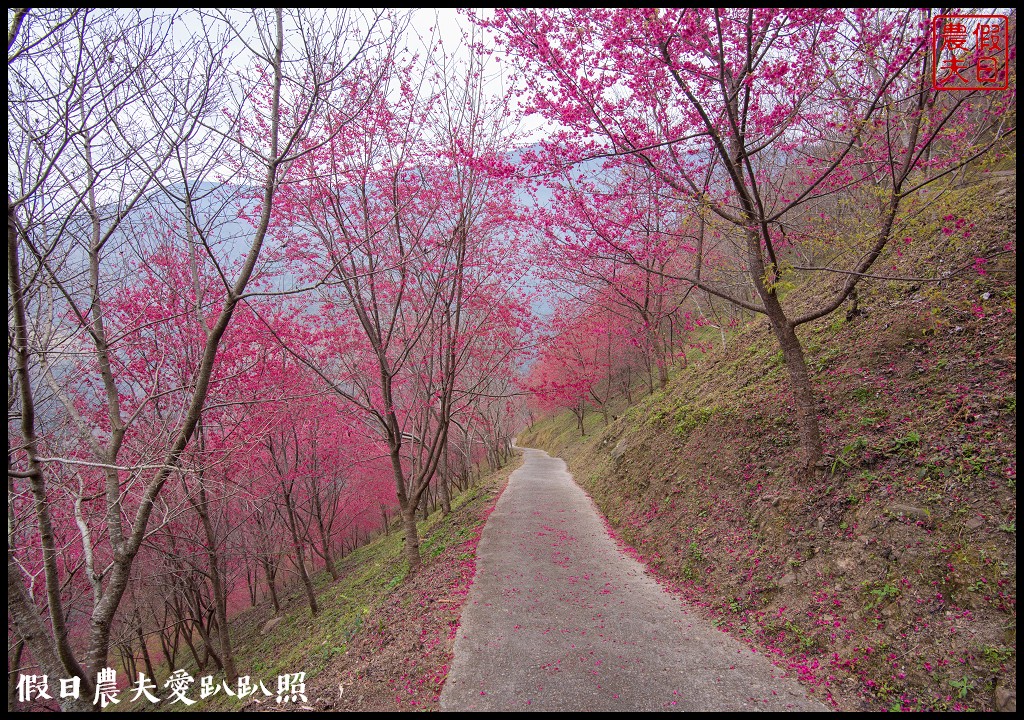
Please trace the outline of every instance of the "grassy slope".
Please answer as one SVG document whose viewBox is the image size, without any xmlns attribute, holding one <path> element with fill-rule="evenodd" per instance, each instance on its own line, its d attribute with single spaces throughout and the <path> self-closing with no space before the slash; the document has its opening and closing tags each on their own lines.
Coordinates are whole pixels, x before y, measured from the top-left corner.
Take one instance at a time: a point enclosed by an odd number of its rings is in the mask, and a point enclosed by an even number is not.
<svg viewBox="0 0 1024 720">
<path fill-rule="evenodd" d="M 439 510 L 419 524 L 424 566 L 414 577 L 408 579 L 401 532 L 381 537 L 345 557 L 340 564 L 342 577 L 335 583 L 324 570 L 315 577 L 320 614 L 313 619 L 300 587 L 292 586 L 284 591 L 283 621 L 266 635 L 261 628 L 274 616 L 269 603 L 245 611 L 230 621 L 239 673 L 262 681 L 275 697 L 265 697 L 261 691 L 242 702 L 221 692 L 192 706 L 192 710 L 213 711 L 276 709 L 277 676 L 305 671 L 307 700 L 297 705 L 320 710 L 359 710 L 434 709 L 447 672 L 461 609 L 475 570 L 475 549 L 481 529 L 513 469 L 521 463 L 518 458 L 504 468 L 485 477 L 452 501 L 453 514 L 443 519 Z M 211 669 L 200 671 L 187 662 L 183 667 L 194 677 L 211 673 Z M 146 709 L 146 702 L 127 702 L 127 710 Z M 198 681 L 187 696 L 199 698 Z M 166 669 L 158 669 L 161 686 L 167 676 Z M 167 709 L 183 709 L 180 703 Z"/>
<path fill-rule="evenodd" d="M 667 388 L 641 400 L 605 428 L 598 413 L 587 418 L 588 438 L 579 438 L 571 414 L 543 420 L 521 436 L 520 441 L 562 455 L 621 537 L 636 549 L 659 577 L 696 605 L 719 627 L 768 653 L 841 709 L 991 709 L 1015 702 L 1016 514 L 1015 483 L 1015 251 L 944 283 L 872 283 L 861 290 L 860 307 L 867 315 L 845 320 L 845 308 L 800 330 L 818 397 L 831 470 L 810 484 L 796 480 L 797 438 L 781 355 L 763 318 L 738 329 L 706 355 L 675 372 Z M 880 273 L 919 276 L 925 267 L 959 268 L 985 252 L 1015 246 L 1015 178 L 984 181 L 947 199 L 943 211 L 920 223 L 915 236 L 936 238 L 907 246 Z M 942 233 L 944 212 L 975 222 L 969 236 Z"/>
</svg>

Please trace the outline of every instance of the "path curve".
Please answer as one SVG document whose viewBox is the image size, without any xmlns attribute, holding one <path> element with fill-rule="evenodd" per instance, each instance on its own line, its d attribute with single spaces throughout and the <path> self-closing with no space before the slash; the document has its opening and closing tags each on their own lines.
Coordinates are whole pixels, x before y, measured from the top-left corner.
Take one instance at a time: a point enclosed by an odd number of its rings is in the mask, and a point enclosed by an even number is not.
<svg viewBox="0 0 1024 720">
<path fill-rule="evenodd" d="M 759 654 L 711 626 L 658 585 L 637 561 L 623 553 L 609 536 L 591 499 L 574 483 L 563 461 L 536 449 L 525 449 L 524 465 L 515 472 L 484 529 L 477 551 L 477 569 L 455 643 L 453 664 L 440 698 L 441 710 L 639 711 L 644 710 L 726 711 L 731 710 L 828 710 L 823 704 L 807 698 L 802 688 Z"/>
</svg>

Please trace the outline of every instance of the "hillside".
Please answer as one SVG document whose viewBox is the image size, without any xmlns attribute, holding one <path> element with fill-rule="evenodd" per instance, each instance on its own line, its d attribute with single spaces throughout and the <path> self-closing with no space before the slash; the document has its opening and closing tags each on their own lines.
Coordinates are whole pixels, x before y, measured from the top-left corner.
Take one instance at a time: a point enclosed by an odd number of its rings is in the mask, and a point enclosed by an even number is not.
<svg viewBox="0 0 1024 720">
<path fill-rule="evenodd" d="M 840 710 L 1011 710 L 1015 707 L 1016 671 L 1015 177 L 1004 171 L 977 181 L 919 220 L 918 241 L 904 247 L 883 272 L 896 278 L 955 275 L 945 281 L 863 282 L 857 305 L 799 328 L 818 400 L 829 466 L 811 482 L 799 476 L 796 429 L 781 354 L 764 319 L 754 319 L 723 337 L 707 334 L 715 347 L 674 370 L 667 387 L 625 408 L 605 427 L 600 412 L 589 415 L 582 438 L 570 413 L 541 420 L 520 436 L 519 443 L 560 455 L 624 541 L 639 553 L 653 572 L 722 629 L 772 656 Z M 797 286 L 790 300 L 812 290 Z"/>
</svg>

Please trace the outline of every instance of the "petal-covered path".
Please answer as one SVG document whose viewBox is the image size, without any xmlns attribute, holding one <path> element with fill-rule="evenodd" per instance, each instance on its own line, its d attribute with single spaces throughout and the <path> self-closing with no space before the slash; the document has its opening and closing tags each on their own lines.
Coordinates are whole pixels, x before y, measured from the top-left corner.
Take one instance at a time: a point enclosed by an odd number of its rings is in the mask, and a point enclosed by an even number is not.
<svg viewBox="0 0 1024 720">
<path fill-rule="evenodd" d="M 454 650 L 454 661 L 440 699 L 442 710 L 677 710 L 700 711 L 753 710 L 827 710 L 821 703 L 807 699 L 801 687 L 762 657 L 689 611 L 645 573 L 643 565 L 622 552 L 608 534 L 592 502 L 573 481 L 563 462 L 540 450 L 526 449 L 524 465 L 515 472 L 485 527 L 477 552 L 477 574 L 464 610 Z"/>
</svg>

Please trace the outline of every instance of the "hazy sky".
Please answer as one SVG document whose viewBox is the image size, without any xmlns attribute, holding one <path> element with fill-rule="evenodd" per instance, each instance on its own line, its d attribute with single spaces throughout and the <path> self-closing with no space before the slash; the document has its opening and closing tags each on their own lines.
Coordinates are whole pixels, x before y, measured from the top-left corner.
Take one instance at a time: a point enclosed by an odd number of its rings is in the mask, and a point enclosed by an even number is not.
<svg viewBox="0 0 1024 720">
<path fill-rule="evenodd" d="M 454 54 L 455 59 L 465 61 L 469 56 L 469 48 L 464 35 L 469 36 L 473 31 L 472 24 L 463 12 L 453 9 L 428 8 L 413 11 L 411 31 L 415 37 L 411 42 L 429 43 L 432 27 L 440 40 L 446 53 Z M 492 61 L 489 65 L 487 75 L 489 79 L 488 88 L 493 94 L 504 94 L 508 89 L 504 71 L 505 65 L 501 53 L 497 53 L 498 62 Z M 526 142 L 535 142 L 545 134 L 542 120 L 536 117 L 524 118 L 521 128 L 527 133 Z M 484 17 L 492 16 L 492 11 L 488 9 L 476 9 L 477 13 Z M 487 39 L 487 34 L 477 31 L 477 38 Z"/>
</svg>

